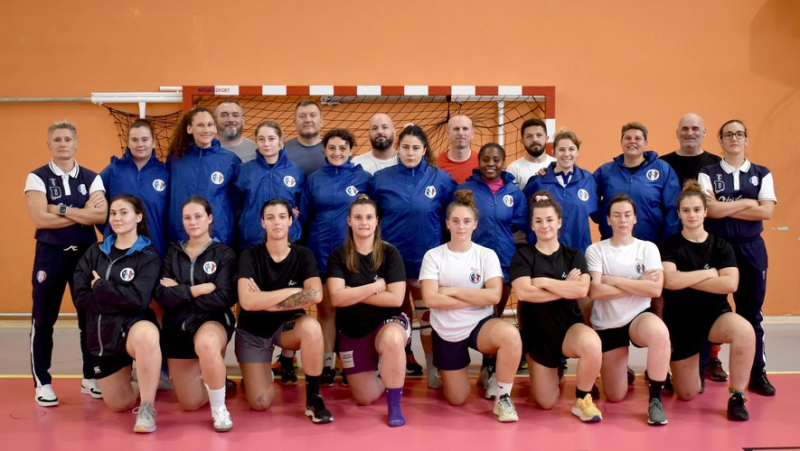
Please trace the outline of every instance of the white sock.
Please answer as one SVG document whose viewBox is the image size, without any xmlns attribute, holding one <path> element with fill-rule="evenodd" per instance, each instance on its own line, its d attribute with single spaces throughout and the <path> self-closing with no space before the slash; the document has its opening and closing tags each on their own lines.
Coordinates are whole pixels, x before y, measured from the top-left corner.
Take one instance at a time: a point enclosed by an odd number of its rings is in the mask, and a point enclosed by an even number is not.
<svg viewBox="0 0 800 451">
<path fill-rule="evenodd" d="M 226 391 L 224 383 L 221 389 L 214 390 L 210 389 L 207 384 L 205 385 L 208 395 L 211 410 L 214 412 L 221 406 L 225 405 L 225 397 Z"/>
<path fill-rule="evenodd" d="M 324 365 L 322 366 L 326 367 L 333 368 L 335 364 L 335 353 L 333 352 L 325 352 L 324 355 Z"/>
<path fill-rule="evenodd" d="M 503 383 L 496 381 L 497 395 L 498 398 L 504 395 L 509 395 L 509 397 L 513 386 L 513 382 Z"/>
</svg>

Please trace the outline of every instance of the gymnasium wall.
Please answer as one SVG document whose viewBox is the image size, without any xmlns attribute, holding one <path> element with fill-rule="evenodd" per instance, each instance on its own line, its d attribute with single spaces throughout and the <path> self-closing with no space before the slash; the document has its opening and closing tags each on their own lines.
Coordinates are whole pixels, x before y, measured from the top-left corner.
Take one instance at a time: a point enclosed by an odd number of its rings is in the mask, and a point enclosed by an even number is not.
<svg viewBox="0 0 800 451">
<path fill-rule="evenodd" d="M 800 218 L 794 201 L 800 190 L 800 3 L 792 0 L 675 0 L 668 2 L 617 1 L 450 0 L 274 2 L 247 0 L 233 3 L 141 1 L 127 4 L 107 1 L 55 2 L 33 0 L 4 3 L 0 42 L 0 97 L 88 97 L 91 92 L 128 91 L 157 91 L 159 86 L 224 84 L 243 85 L 373 84 L 378 85 L 552 85 L 557 87 L 557 123 L 574 129 L 584 141 L 579 165 L 590 170 L 620 153 L 619 128 L 625 122 L 638 119 L 651 129 L 650 147 L 662 154 L 676 149 L 675 129 L 680 115 L 692 111 L 704 116 L 708 130 L 705 149 L 720 154 L 716 131 L 722 122 L 733 117 L 746 121 L 750 131 L 749 158 L 773 170 L 780 202 L 764 234 L 771 258 L 766 314 L 800 314 L 799 279 L 793 269 L 800 246 Z M 0 168 L 4 195 L 0 196 L 0 235 L 5 239 L 0 267 L 5 290 L 0 298 L 0 312 L 29 312 L 34 228 L 29 220 L 22 192 L 26 173 L 48 161 L 45 130 L 52 121 L 67 118 L 78 125 L 80 146 L 77 157 L 82 165 L 100 171 L 119 147 L 114 126 L 104 107 L 88 104 L 0 104 L 0 132 L 5 138 L 5 161 Z M 114 105 L 135 112 L 135 105 Z M 73 311 L 69 301 L 62 310 Z"/>
</svg>

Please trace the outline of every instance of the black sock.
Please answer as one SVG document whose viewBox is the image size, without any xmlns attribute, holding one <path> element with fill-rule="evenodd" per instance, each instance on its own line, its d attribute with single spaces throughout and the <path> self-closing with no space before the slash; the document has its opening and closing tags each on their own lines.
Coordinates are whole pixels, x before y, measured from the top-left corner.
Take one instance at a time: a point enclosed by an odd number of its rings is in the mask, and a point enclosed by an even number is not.
<svg viewBox="0 0 800 451">
<path fill-rule="evenodd" d="M 496 356 L 492 355 L 492 356 L 484 354 L 483 355 L 483 356 L 481 368 L 484 368 L 489 367 L 493 372 L 496 365 L 496 360 L 497 360 Z"/>
<path fill-rule="evenodd" d="M 649 400 L 655 399 L 662 400 L 662 392 L 664 388 L 665 381 L 656 381 L 651 378 L 649 381 Z"/>
<path fill-rule="evenodd" d="M 592 392 L 590 391 L 583 391 L 576 387 L 575 394 L 576 398 L 579 399 L 584 399 L 586 395 L 588 395 Z"/>
<path fill-rule="evenodd" d="M 319 396 L 320 384 L 320 375 L 313 376 L 305 375 L 306 383 L 306 392 L 307 404 L 311 399 L 311 398 L 315 396 Z"/>
<path fill-rule="evenodd" d="M 406 355 L 411 354 L 413 354 L 410 342 L 405 348 L 405 351 Z"/>
<path fill-rule="evenodd" d="M 281 364 L 281 368 L 292 368 L 293 366 L 293 357 L 286 357 L 282 355 L 280 356 L 279 357 L 279 363 Z"/>
</svg>

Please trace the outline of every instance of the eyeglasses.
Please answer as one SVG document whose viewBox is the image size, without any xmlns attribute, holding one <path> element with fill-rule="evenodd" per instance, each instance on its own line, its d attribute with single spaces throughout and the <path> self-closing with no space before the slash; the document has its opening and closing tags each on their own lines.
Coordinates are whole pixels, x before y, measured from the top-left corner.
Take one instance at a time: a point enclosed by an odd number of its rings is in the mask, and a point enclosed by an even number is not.
<svg viewBox="0 0 800 451">
<path fill-rule="evenodd" d="M 742 140 L 747 136 L 745 132 L 741 131 L 737 131 L 739 132 L 726 132 L 722 134 L 723 139 L 731 141 L 734 137 L 738 140 Z"/>
</svg>

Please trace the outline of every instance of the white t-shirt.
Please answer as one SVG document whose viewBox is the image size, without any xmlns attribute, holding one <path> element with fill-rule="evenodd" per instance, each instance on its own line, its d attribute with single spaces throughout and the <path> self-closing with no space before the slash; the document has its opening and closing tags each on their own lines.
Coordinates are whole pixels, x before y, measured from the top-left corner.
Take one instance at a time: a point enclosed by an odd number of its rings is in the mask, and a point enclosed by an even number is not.
<svg viewBox="0 0 800 451">
<path fill-rule="evenodd" d="M 635 239 L 632 244 L 619 247 L 612 246 L 610 238 L 590 245 L 586 252 L 587 267 L 590 272 L 598 272 L 602 274 L 627 278 L 632 280 L 639 279 L 646 271 L 654 269 L 663 269 L 660 254 L 656 245 L 651 242 Z M 647 297 L 628 295 L 615 299 L 594 301 L 591 316 L 591 322 L 594 328 L 598 330 L 616 328 L 624 326 L 631 322 L 638 314 L 650 307 L 651 299 Z"/>
<path fill-rule="evenodd" d="M 521 157 L 512 163 L 507 167 L 506 171 L 514 175 L 517 184 L 520 189 L 523 189 L 531 176 L 536 176 L 541 169 L 548 167 L 551 163 L 556 161 L 554 157 L 546 154 L 546 160 L 541 163 L 536 163 L 528 161 L 525 157 Z"/>
<path fill-rule="evenodd" d="M 483 288 L 486 280 L 497 277 L 502 278 L 503 274 L 498 257 L 494 251 L 485 247 L 473 243 L 469 251 L 461 253 L 453 252 L 445 244 L 427 251 L 421 265 L 419 280 L 438 280 L 439 286 L 478 289 Z M 449 310 L 431 309 L 431 324 L 433 328 L 442 339 L 451 342 L 457 342 L 468 338 L 471 332 L 480 320 L 492 314 L 493 306 L 484 307 L 471 307 Z"/>
<path fill-rule="evenodd" d="M 351 163 L 354 165 L 360 165 L 366 171 L 373 175 L 378 171 L 398 164 L 398 155 L 396 154 L 391 158 L 385 160 L 376 158 L 371 150 L 363 154 L 356 156 L 351 159 Z"/>
</svg>

